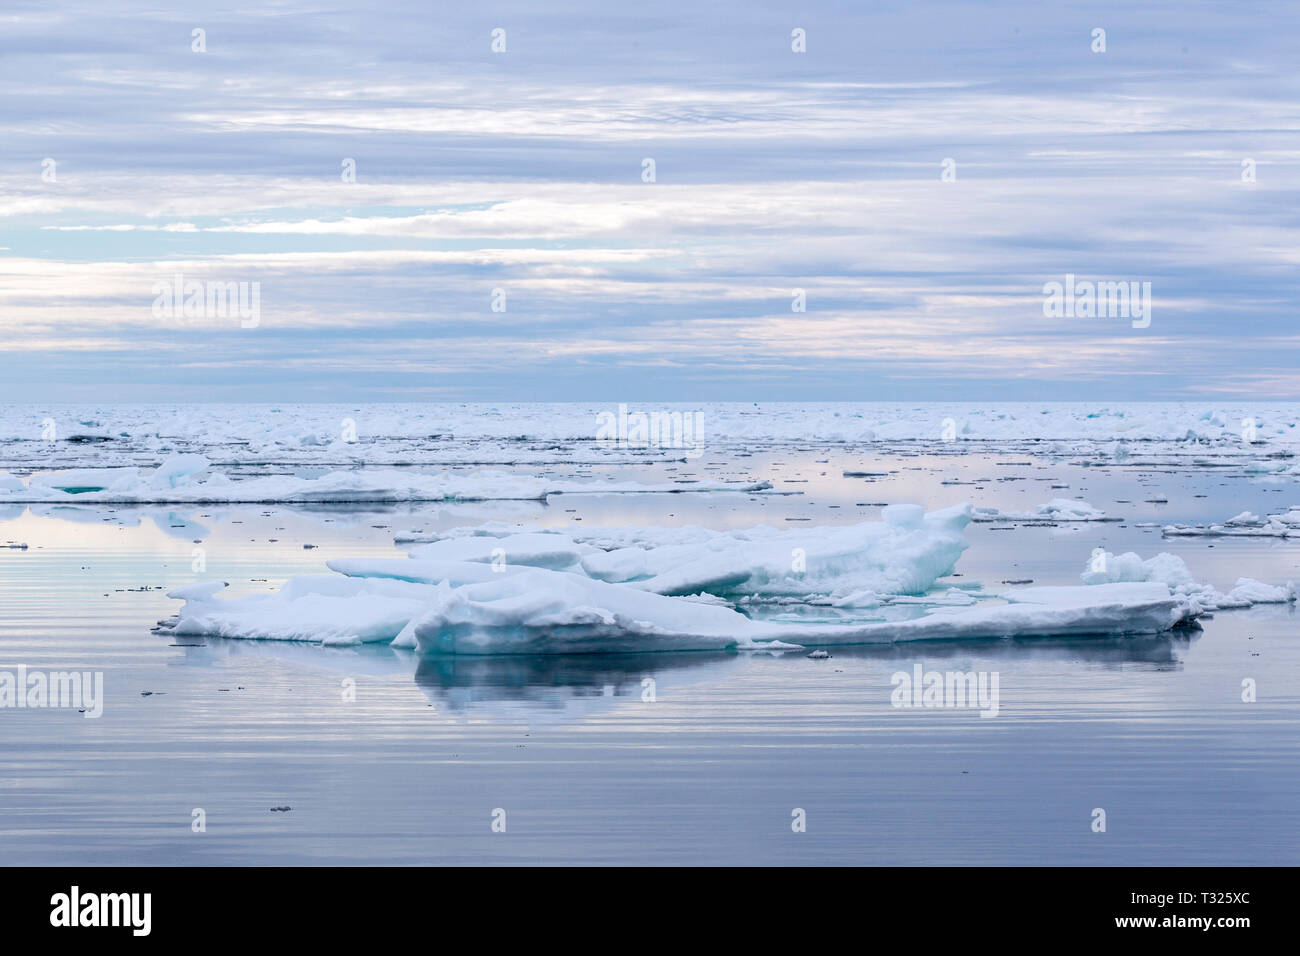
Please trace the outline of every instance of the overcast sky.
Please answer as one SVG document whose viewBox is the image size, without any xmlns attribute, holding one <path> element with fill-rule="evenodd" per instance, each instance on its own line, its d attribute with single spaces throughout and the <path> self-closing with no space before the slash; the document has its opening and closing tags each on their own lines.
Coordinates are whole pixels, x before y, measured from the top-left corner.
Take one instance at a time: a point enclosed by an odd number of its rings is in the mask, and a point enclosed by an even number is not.
<svg viewBox="0 0 1300 956">
<path fill-rule="evenodd" d="M 1097 400 L 1300 398 L 1300 330 L 1297 325 L 1300 7 L 1287 3 L 685 3 L 395 3 L 103 4 L 5 2 L 0 13 L 0 401 L 630 400 Z M 1153 305 L 1149 328 L 1120 317 L 1045 318 L 1042 286 L 1066 278 L 1151 282 Z M 158 283 L 259 282 L 257 326 L 232 317 L 155 315 Z M 796 288 L 805 290 L 806 312 L 791 311 Z M 794 29 L 805 31 L 806 53 L 792 50 Z M 492 51 L 494 29 L 504 29 L 505 52 Z"/>
</svg>

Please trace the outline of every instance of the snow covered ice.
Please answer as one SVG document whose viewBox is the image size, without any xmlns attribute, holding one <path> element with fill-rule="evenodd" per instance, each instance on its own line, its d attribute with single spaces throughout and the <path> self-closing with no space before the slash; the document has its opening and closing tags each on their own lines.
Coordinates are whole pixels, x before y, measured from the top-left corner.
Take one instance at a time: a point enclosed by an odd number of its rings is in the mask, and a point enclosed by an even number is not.
<svg viewBox="0 0 1300 956">
<path fill-rule="evenodd" d="M 960 506 L 926 514 L 919 506 L 897 505 L 883 509 L 882 520 L 843 527 L 779 530 L 764 526 L 742 531 L 714 531 L 698 527 L 672 528 L 655 527 L 534 529 L 520 535 L 503 526 L 469 530 L 470 534 L 452 534 L 412 549 L 412 559 L 489 561 L 498 553 L 504 562 L 576 571 L 596 579 L 662 594 L 681 595 L 706 591 L 723 597 L 824 595 L 836 599 L 867 589 L 882 593 L 921 593 L 951 571 L 967 544 L 961 533 L 970 517 L 970 507 Z"/>
<path fill-rule="evenodd" d="M 1135 555 L 1108 556 L 1108 572 L 1085 572 L 1083 586 L 1017 588 L 994 594 L 939 585 L 968 545 L 961 534 L 972 512 L 968 505 L 925 514 L 916 506 L 890 506 L 881 522 L 788 532 L 759 527 L 745 532 L 711 532 L 695 527 L 506 532 L 501 526 L 465 529 L 415 548 L 407 559 L 335 559 L 327 563 L 335 575 L 294 576 L 275 594 L 223 599 L 220 586 L 196 585 L 169 594 L 185 602 L 174 625 L 176 634 L 346 644 L 381 642 L 427 654 L 571 653 L 776 648 L 1001 637 L 1155 634 L 1189 623 L 1204 609 L 1292 598 L 1295 590 L 1242 581 L 1227 597 L 1195 582 L 1181 560 L 1165 554 L 1144 562 Z M 748 616 L 737 607 L 774 597 L 813 608 L 826 604 L 855 611 L 856 618 L 791 621 Z M 890 617 L 881 608 L 913 608 L 920 616 Z M 792 543 L 808 546 L 791 568 Z"/>
<path fill-rule="evenodd" d="M 987 507 L 976 508 L 971 519 L 978 522 L 1009 521 L 1077 522 L 1119 521 L 1123 518 L 1109 516 L 1086 501 L 1056 498 L 1044 504 L 1039 505 L 1034 512 L 1009 512 Z"/>
<path fill-rule="evenodd" d="M 33 474 L 25 485 L 12 475 L 0 475 L 0 503 L 57 503 L 62 502 L 130 504 L 180 503 L 285 503 L 304 502 L 359 503 L 421 501 L 542 500 L 552 495 L 583 493 L 606 494 L 740 492 L 759 493 L 771 490 L 769 483 L 696 482 L 688 485 L 661 483 L 559 481 L 495 471 L 483 471 L 467 474 L 431 474 L 395 469 L 373 469 L 329 472 L 317 477 L 275 476 L 234 480 L 222 473 L 209 471 L 208 459 L 196 454 L 172 454 L 153 470 L 131 468 L 77 469 Z"/>
<path fill-rule="evenodd" d="M 17 405 L 0 408 L 0 440 L 36 442 L 46 419 L 55 423 L 60 442 L 71 442 L 88 454 L 113 454 L 119 446 L 160 448 L 173 444 L 242 448 L 251 453 L 302 449 L 318 460 L 331 454 L 362 455 L 367 447 L 393 440 L 456 439 L 460 441 L 595 440 L 613 405 L 594 403 L 432 403 L 417 404 L 153 405 Z M 839 442 L 941 439 L 940 420 L 952 418 L 954 434 L 967 441 L 1160 442 L 1241 444 L 1243 429 L 1250 422 L 1252 460 L 1263 461 L 1260 453 L 1280 445 L 1299 445 L 1300 404 L 1283 402 L 1245 403 L 1214 406 L 1183 402 L 1104 405 L 1076 402 L 834 403 L 792 403 L 706 402 L 698 404 L 664 404 L 664 409 L 702 414 L 707 426 L 702 438 L 709 442 L 810 440 Z M 343 438 L 340 421 L 356 422 L 356 434 Z"/>
<path fill-rule="evenodd" d="M 1174 537 L 1269 537 L 1286 538 L 1300 535 L 1300 506 L 1292 506 L 1288 511 L 1261 517 L 1249 511 L 1241 513 L 1220 523 L 1205 525 L 1166 525 L 1163 529 L 1163 535 Z"/>
<path fill-rule="evenodd" d="M 292 578 L 277 594 L 225 600 L 210 592 L 173 592 L 169 595 L 186 601 L 174 626 L 176 634 L 230 638 L 314 641 L 329 645 L 383 642 L 432 654 L 569 653 L 731 649 L 794 648 L 806 645 L 873 644 L 920 640 L 1096 634 L 1156 634 L 1192 620 L 1194 607 L 1159 584 L 1116 583 L 1092 587 L 1016 589 L 1002 593 L 1004 603 L 957 609 L 938 606 L 925 616 L 897 621 L 868 621 L 857 624 L 792 624 L 753 620 L 727 606 L 661 595 L 568 573 L 528 567 L 511 574 L 471 582 L 452 573 L 438 584 L 423 584 L 389 578 L 304 576 Z"/>
<path fill-rule="evenodd" d="M 1173 594 L 1193 602 L 1198 611 L 1248 607 L 1259 603 L 1287 603 L 1295 601 L 1297 592 L 1296 583 L 1289 581 L 1282 585 L 1269 585 L 1250 578 L 1239 578 L 1233 588 L 1226 594 L 1209 585 L 1196 582 L 1182 558 L 1164 552 L 1144 561 L 1134 552 L 1117 555 L 1104 552 L 1089 559 L 1088 568 L 1081 576 L 1085 583 L 1092 585 L 1119 582 L 1152 582 L 1164 586 Z"/>
</svg>

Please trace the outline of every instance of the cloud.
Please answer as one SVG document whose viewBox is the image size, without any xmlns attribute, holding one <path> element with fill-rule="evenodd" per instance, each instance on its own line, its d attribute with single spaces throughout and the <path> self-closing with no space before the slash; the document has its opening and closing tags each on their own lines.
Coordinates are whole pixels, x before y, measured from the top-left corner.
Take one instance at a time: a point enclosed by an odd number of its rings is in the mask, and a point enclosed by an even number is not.
<svg viewBox="0 0 1300 956">
<path fill-rule="evenodd" d="M 1087 29 L 1073 13 L 1032 4 L 869 8 L 817 2 L 792 13 L 732 4 L 626 11 L 586 2 L 559 13 L 512 1 L 483 12 L 399 2 L 374 11 L 288 2 L 213 16 L 204 6 L 101 8 L 72 2 L 16 10 L 0 43 L 0 75 L 25 89 L 0 119 L 0 374 L 20 383 L 7 396 L 59 398 L 67 384 L 114 383 L 114 395 L 204 394 L 237 386 L 272 391 L 283 378 L 322 397 L 428 395 L 430 373 L 467 397 L 600 398 L 608 388 L 790 398 L 946 397 L 959 382 L 967 397 L 1171 397 L 1260 391 L 1258 397 L 1298 397 L 1294 321 L 1300 90 L 1285 37 L 1295 14 L 1268 29 L 1215 4 L 1191 3 L 1178 17 L 1113 2 L 1090 7 Z M 1114 320 L 1048 321 L 1041 312 L 1042 284 L 1065 276 L 1151 281 L 1155 303 L 1149 330 Z M 179 275 L 198 282 L 259 282 L 263 317 L 258 329 L 240 329 L 219 315 L 161 324 L 151 309 L 154 285 Z M 510 36 L 507 54 L 492 54 L 487 31 L 501 22 Z M 789 50 L 792 17 L 808 30 L 808 53 Z M 1108 53 L 1088 49 L 1092 22 L 1107 24 Z M 190 51 L 190 29 L 207 29 L 207 53 Z M 798 289 L 808 311 L 790 311 Z"/>
</svg>

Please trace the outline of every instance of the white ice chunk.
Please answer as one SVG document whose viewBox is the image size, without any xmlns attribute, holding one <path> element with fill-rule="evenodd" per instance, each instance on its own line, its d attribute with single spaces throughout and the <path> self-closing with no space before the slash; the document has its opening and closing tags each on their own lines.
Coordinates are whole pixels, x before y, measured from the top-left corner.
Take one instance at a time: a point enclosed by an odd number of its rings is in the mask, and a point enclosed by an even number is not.
<svg viewBox="0 0 1300 956">
<path fill-rule="evenodd" d="M 1240 578 L 1232 591 L 1225 595 L 1211 586 L 1195 581 L 1182 558 L 1165 552 L 1145 560 L 1131 552 L 1117 556 L 1105 551 L 1103 560 L 1098 556 L 1090 559 L 1088 568 L 1081 576 L 1086 584 L 1093 585 L 1110 582 L 1156 582 L 1166 587 L 1175 595 L 1192 601 L 1200 608 L 1206 610 L 1248 607 L 1256 603 L 1281 603 L 1295 599 L 1295 587 L 1290 581 L 1285 587 L 1272 586 L 1247 578 Z"/>
<path fill-rule="evenodd" d="M 1229 593 L 1228 597 L 1235 601 L 1243 601 L 1249 604 L 1268 603 L 1287 603 L 1296 599 L 1296 586 L 1294 582 L 1289 582 L 1284 586 L 1272 586 L 1250 578 L 1238 578 L 1235 586 Z"/>
<path fill-rule="evenodd" d="M 684 594 L 705 591 L 723 595 L 796 596 L 823 594 L 839 600 L 868 590 L 880 594 L 924 594 L 938 578 L 949 575 L 967 545 L 962 532 L 972 513 L 968 504 L 926 514 L 918 505 L 897 505 L 884 508 L 881 521 L 841 527 L 817 527 L 778 531 L 768 528 L 726 532 L 706 532 L 697 528 L 684 529 L 676 541 L 670 536 L 658 536 L 659 544 L 630 546 L 586 555 L 579 564 L 590 577 L 661 594 Z"/>
<path fill-rule="evenodd" d="M 173 633 L 180 635 L 318 642 L 326 644 L 346 644 L 393 641 L 403 627 L 435 597 L 435 587 L 398 581 L 309 574 L 292 578 L 276 593 L 223 600 L 211 595 L 188 596 Z"/>
<path fill-rule="evenodd" d="M 1081 577 L 1085 584 L 1092 585 L 1115 582 L 1160 582 L 1172 590 L 1181 587 L 1199 587 L 1185 563 L 1180 557 L 1164 552 L 1145 560 L 1132 551 L 1118 556 L 1106 551 L 1103 557 L 1090 559 L 1088 569 L 1083 572 Z"/>
<path fill-rule="evenodd" d="M 411 551 L 412 559 L 491 562 L 506 566 L 514 564 L 556 569 L 571 568 L 588 554 L 601 553 L 598 549 L 589 545 L 577 543 L 562 534 L 521 533 L 500 537 L 471 537 L 449 538 L 417 547 Z"/>
<path fill-rule="evenodd" d="M 386 640 L 430 654 L 589 653 L 740 648 L 761 649 L 791 645 L 873 644 L 917 640 L 1066 635 L 1158 633 L 1192 617 L 1195 608 L 1160 585 L 1130 583 L 1068 588 L 1031 588 L 1007 593 L 1013 603 L 995 606 L 941 608 L 911 620 L 852 624 L 828 624 L 755 621 L 727 607 L 659 595 L 570 573 L 529 568 L 472 584 L 421 584 L 383 579 L 306 576 L 292 579 L 276 594 L 222 600 L 196 591 L 178 615 L 177 634 L 351 643 Z"/>
<path fill-rule="evenodd" d="M 209 461 L 205 456 L 194 454 L 173 454 L 164 459 L 146 481 L 149 488 L 159 490 L 173 488 L 185 483 L 189 478 L 204 472 L 209 468 Z"/>
<path fill-rule="evenodd" d="M 1022 521 L 1087 522 L 1119 521 L 1123 519 L 1111 517 L 1086 501 L 1058 498 L 1037 506 L 1033 513 L 1025 512 L 1004 511 L 989 507 L 975 508 L 973 520 L 977 522 L 986 522 L 1007 520 Z"/>
</svg>

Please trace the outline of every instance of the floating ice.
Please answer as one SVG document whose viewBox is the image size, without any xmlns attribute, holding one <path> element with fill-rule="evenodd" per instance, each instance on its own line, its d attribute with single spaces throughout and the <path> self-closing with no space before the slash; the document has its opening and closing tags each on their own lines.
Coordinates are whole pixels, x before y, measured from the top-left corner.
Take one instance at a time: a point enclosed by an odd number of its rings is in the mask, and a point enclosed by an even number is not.
<svg viewBox="0 0 1300 956">
<path fill-rule="evenodd" d="M 902 592 L 930 590 L 966 546 L 960 534 L 970 514 L 968 505 L 927 514 L 914 505 L 886 509 L 883 521 L 841 528 L 812 528 L 795 531 L 706 532 L 702 529 L 646 529 L 594 530 L 590 538 L 618 546 L 607 552 L 570 534 L 471 529 L 423 546 L 407 559 L 345 559 L 328 562 L 335 574 L 294 577 L 275 594 L 222 598 L 222 585 L 204 583 L 171 593 L 185 602 L 174 625 L 179 634 L 312 641 L 330 644 L 385 642 L 429 655 L 571 653 L 738 649 L 779 650 L 802 645 L 871 644 L 921 640 L 1099 634 L 1155 634 L 1191 620 L 1201 606 L 1163 581 L 1193 584 L 1181 561 L 1165 554 L 1147 563 L 1127 554 L 1111 561 L 1117 580 L 1083 586 L 1018 588 L 997 596 L 1004 604 L 976 603 L 990 597 L 951 587 L 940 594 L 910 595 Z M 756 620 L 734 609 L 725 598 L 786 600 L 795 589 L 808 607 L 835 603 L 838 610 L 912 603 L 928 613 L 902 620 Z M 805 544 L 803 580 L 789 566 L 791 540 Z M 704 579 L 714 583 L 676 596 L 662 592 Z M 1235 593 L 1263 595 L 1265 586 L 1241 581 Z M 809 600 L 810 584 L 838 598 Z M 517 557 L 535 564 L 510 563 L 511 548 Z M 597 560 L 617 555 L 611 566 Z"/>
<path fill-rule="evenodd" d="M 971 513 L 967 504 L 926 514 L 918 505 L 891 505 L 882 510 L 882 520 L 841 527 L 811 527 L 785 531 L 762 526 L 746 530 L 713 531 L 698 527 L 528 529 L 521 533 L 503 524 L 447 534 L 410 552 L 413 560 L 464 560 L 569 570 L 599 580 L 666 595 L 683 595 L 704 591 L 723 596 L 804 597 L 819 595 L 835 600 L 865 600 L 865 593 L 921 595 L 952 570 L 967 545 L 962 533 Z M 384 564 L 386 575 L 395 569 Z"/>
<path fill-rule="evenodd" d="M 1109 552 L 1103 552 L 1089 559 L 1089 566 L 1080 576 L 1087 585 L 1117 582 L 1159 582 L 1171 589 L 1202 587 L 1194 579 L 1182 558 L 1165 552 L 1145 560 L 1132 551 L 1117 556 Z"/>
<path fill-rule="evenodd" d="M 201 455 L 178 454 L 167 457 L 158 468 L 143 473 L 137 468 L 84 469 L 33 474 L 25 487 L 12 481 L 0 484 L 0 502 L 30 503 L 75 502 L 134 504 L 184 503 L 330 503 L 505 500 L 543 500 L 551 495 L 717 492 L 767 492 L 773 490 L 769 482 L 699 482 L 657 484 L 554 480 L 495 471 L 428 474 L 409 470 L 375 469 L 330 472 L 312 479 L 285 475 L 234 480 L 222 473 L 207 473 L 208 461 Z"/>
<path fill-rule="evenodd" d="M 1283 586 L 1269 585 L 1254 579 L 1242 577 L 1238 579 L 1235 586 L 1227 595 L 1228 601 L 1219 603 L 1219 607 L 1240 606 L 1248 606 L 1264 603 L 1288 603 L 1296 600 L 1296 586 L 1292 581 Z"/>
<path fill-rule="evenodd" d="M 399 633 L 394 646 L 411 647 L 426 654 L 631 652 L 645 650 L 699 650 L 754 646 L 764 640 L 776 640 L 780 636 L 729 608 L 685 601 L 594 580 L 577 574 L 531 569 L 514 576 L 454 588 L 445 584 L 436 586 L 436 598 Z"/>
<path fill-rule="evenodd" d="M 1270 515 L 1262 518 L 1248 511 L 1239 514 L 1219 524 L 1203 525 L 1170 525 L 1163 527 L 1164 536 L 1179 537 L 1269 537 L 1287 538 L 1300 535 L 1300 506 L 1293 506 L 1288 512 Z"/>
<path fill-rule="evenodd" d="M 293 578 L 276 594 L 222 600 L 214 594 L 191 593 L 174 626 L 177 634 L 231 638 L 306 640 L 336 645 L 384 641 L 425 654 L 610 653 L 645 651 L 729 649 L 784 649 L 797 645 L 876 644 L 908 641 L 1097 634 L 1155 634 L 1192 619 L 1196 609 L 1158 583 L 1119 583 L 1087 587 L 1027 588 L 1006 592 L 1007 604 L 937 609 L 920 618 L 852 624 L 795 623 L 753 620 L 730 608 L 659 595 L 570 573 L 535 568 L 467 585 L 420 584 L 380 579 L 307 576 Z"/>
<path fill-rule="evenodd" d="M 479 537 L 449 538 L 417 547 L 411 553 L 412 559 L 492 562 L 558 569 L 571 568 L 589 554 L 602 553 L 599 548 L 577 542 L 562 534 L 542 533 L 520 533 L 501 538 Z"/>
<path fill-rule="evenodd" d="M 1110 517 L 1086 501 L 1057 498 L 1038 506 L 1034 513 L 1000 511 L 996 508 L 982 507 L 974 509 L 972 520 L 976 522 L 988 522 L 1009 520 L 1020 521 L 1083 522 L 1114 522 L 1124 520 L 1118 517 Z"/>
<path fill-rule="evenodd" d="M 186 601 L 174 627 L 177 635 L 316 642 L 328 645 L 344 645 L 375 642 L 391 642 L 413 617 L 421 612 L 432 597 L 432 587 L 391 580 L 350 578 L 330 575 L 307 575 L 290 578 L 277 593 L 228 599 L 218 597 L 221 587 L 200 585 L 169 592 L 168 596 Z"/>
<path fill-rule="evenodd" d="M 445 446 L 452 437 L 472 456 L 474 441 L 511 447 L 520 460 L 551 453 L 546 443 L 588 443 L 588 450 L 604 458 L 629 456 L 628 449 L 595 440 L 610 406 L 578 403 L 430 403 L 370 405 L 301 404 L 272 406 L 250 404 L 55 406 L 9 405 L 0 410 L 0 441 L 40 436 L 44 420 L 55 423 L 60 450 L 111 448 L 116 455 L 143 449 L 202 451 L 221 449 L 227 460 L 310 456 L 313 460 L 362 461 L 376 465 L 404 460 L 395 450 L 413 445 L 436 447 L 440 460 L 459 452 Z M 705 403 L 665 406 L 663 410 L 700 415 L 700 445 L 803 441 L 855 443 L 941 441 L 943 420 L 956 424 L 954 441 L 1063 442 L 1058 451 L 1147 452 L 1154 442 L 1183 446 L 1183 453 L 1212 445 L 1256 460 L 1275 447 L 1300 444 L 1300 405 L 1293 403 L 1248 404 L 1208 410 L 1184 403 L 1132 403 L 1110 408 L 1084 403 Z M 682 457 L 682 449 L 649 449 L 660 458 Z"/>
<path fill-rule="evenodd" d="M 1296 599 L 1296 586 L 1292 581 L 1283 586 L 1272 586 L 1247 578 L 1240 578 L 1233 589 L 1225 594 L 1208 585 L 1196 582 L 1181 557 L 1164 552 L 1144 561 L 1133 551 L 1120 555 L 1104 552 L 1091 558 L 1081 577 L 1088 586 L 1117 582 L 1155 582 L 1164 586 L 1175 595 L 1193 602 L 1199 610 L 1210 610 L 1249 607 L 1257 603 L 1285 603 Z"/>
</svg>

